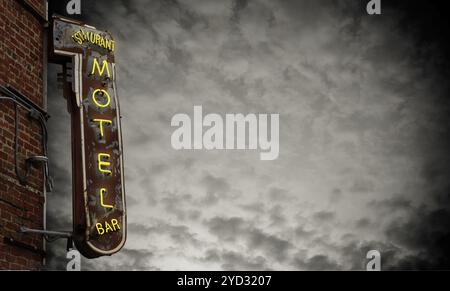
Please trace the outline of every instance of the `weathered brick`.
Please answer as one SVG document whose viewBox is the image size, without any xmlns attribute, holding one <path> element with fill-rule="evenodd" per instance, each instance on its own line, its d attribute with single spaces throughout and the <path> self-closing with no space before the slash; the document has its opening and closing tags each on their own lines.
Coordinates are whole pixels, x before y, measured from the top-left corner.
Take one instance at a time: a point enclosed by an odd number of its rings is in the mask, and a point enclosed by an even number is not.
<svg viewBox="0 0 450 291">
<path fill-rule="evenodd" d="M 37 228 L 42 227 L 42 200 L 40 196 L 43 187 L 42 174 L 42 169 L 33 169 L 30 174 L 30 183 L 27 185 L 35 190 L 31 191 L 18 183 L 15 171 L 14 149 L 15 127 L 15 112 L 13 102 L 5 100 L 0 100 L 0 238 L 0 269 L 41 269 L 42 260 L 39 256 L 21 248 L 7 245 L 3 243 L 3 236 L 13 237 L 22 242 L 42 248 L 42 236 L 29 236 L 18 233 L 20 226 L 26 224 Z M 44 104 L 43 87 L 43 66 L 42 62 L 43 54 L 43 28 L 40 22 L 29 11 L 24 8 L 19 0 L 0 0 L 0 85 L 10 84 L 38 105 Z M 41 131 L 39 124 L 26 116 L 26 111 L 20 108 L 19 145 L 19 164 L 20 172 L 24 174 L 24 161 L 29 155 L 42 154 Z M 45 10 L 45 0 L 26 0 L 44 16 Z M 24 204 L 29 209 L 24 210 Z"/>
</svg>

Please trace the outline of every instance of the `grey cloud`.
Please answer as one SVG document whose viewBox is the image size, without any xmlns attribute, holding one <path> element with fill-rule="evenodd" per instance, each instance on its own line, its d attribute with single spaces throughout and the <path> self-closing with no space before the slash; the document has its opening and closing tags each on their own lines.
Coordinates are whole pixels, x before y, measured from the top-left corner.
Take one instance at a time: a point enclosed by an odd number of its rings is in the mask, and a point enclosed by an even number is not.
<svg viewBox="0 0 450 291">
<path fill-rule="evenodd" d="M 297 226 L 295 229 L 295 233 L 298 237 L 303 238 L 309 238 L 315 234 L 317 232 L 313 230 L 307 230 L 302 226 Z"/>
<path fill-rule="evenodd" d="M 267 270 L 266 261 L 263 257 L 259 256 L 255 258 L 247 258 L 240 253 L 232 252 L 225 252 L 221 257 L 224 262 L 222 265 L 222 269 L 231 271 L 234 270 Z"/>
<path fill-rule="evenodd" d="M 416 255 L 405 259 L 399 263 L 399 268 L 406 268 L 410 267 L 415 268 L 419 267 L 423 268 L 442 269 L 446 269 L 450 268 L 450 212 L 446 209 L 440 208 L 431 210 L 421 206 L 416 209 L 410 217 L 398 221 L 394 221 L 386 228 L 385 232 L 389 239 L 396 243 L 409 249 L 415 251 Z"/>
<path fill-rule="evenodd" d="M 241 240 L 245 241 L 249 250 L 253 250 L 258 249 L 263 251 L 265 255 L 278 261 L 284 261 L 287 257 L 288 252 L 292 247 L 291 243 L 274 235 L 268 234 L 241 219 L 241 218 L 234 217 L 226 219 L 225 218 L 216 217 L 206 222 L 206 224 L 209 228 L 211 233 L 215 234 L 219 238 L 227 241 L 234 242 Z"/>
<path fill-rule="evenodd" d="M 110 260 L 106 260 L 102 258 L 91 260 L 83 259 L 81 265 L 82 269 L 87 271 L 92 270 L 104 270 L 102 271 L 110 270 L 114 271 L 127 270 L 159 270 L 159 268 L 155 267 L 154 264 L 157 263 L 153 253 L 147 250 L 143 249 L 130 249 L 124 248 L 116 255 Z"/>
<path fill-rule="evenodd" d="M 416 43 L 415 36 L 403 29 L 400 19 L 404 12 L 387 8 L 385 17 L 377 20 L 366 17 L 362 1 L 237 1 L 226 3 L 219 1 L 131 1 L 88 2 L 89 8 L 83 16 L 88 23 L 112 31 L 118 42 L 117 56 L 118 80 L 123 127 L 130 240 L 124 250 L 112 257 L 82 261 L 87 269 L 179 269 L 173 254 L 185 252 L 183 263 L 200 268 L 214 266 L 224 269 L 364 269 L 366 250 L 379 249 L 386 269 L 448 267 L 449 164 L 447 159 L 449 122 L 446 74 L 437 75 L 433 67 L 443 59 L 433 46 Z M 190 112 L 194 104 L 203 104 L 218 112 L 278 112 L 281 118 L 281 156 L 276 162 L 264 164 L 236 152 L 216 153 L 173 151 L 170 145 L 170 117 L 177 112 Z M 71 226 L 70 133 L 65 103 L 55 85 L 55 69 L 49 71 L 50 151 L 51 169 L 56 181 L 55 193 L 49 194 L 49 227 L 64 229 Z M 49 265 L 57 269 L 65 269 L 65 242 L 59 241 L 49 247 Z M 368 241 L 367 232 L 378 239 Z M 419 21 L 419 14 L 408 27 Z M 410 193 L 407 198 L 397 193 Z M 379 224 L 375 216 L 383 216 Z"/>
<path fill-rule="evenodd" d="M 381 200 L 374 200 L 370 201 L 367 205 L 369 208 L 373 208 L 373 207 L 377 208 L 388 209 L 389 211 L 402 210 L 407 210 L 411 209 L 412 205 L 411 201 L 399 195 L 397 195 L 394 197 L 389 199 Z"/>
<path fill-rule="evenodd" d="M 328 222 L 334 219 L 335 217 L 335 213 L 330 211 L 320 211 L 313 214 L 313 218 L 318 221 L 321 222 Z"/>
<path fill-rule="evenodd" d="M 232 22 L 236 24 L 239 24 L 239 20 L 241 15 L 241 13 L 248 5 L 249 1 L 247 0 L 234 0 L 233 3 L 232 10 L 232 14 L 230 20 Z"/>
<path fill-rule="evenodd" d="M 52 245 L 47 250 L 47 259 L 45 267 L 44 265 L 44 270 L 66 270 L 66 266 L 68 261 L 66 258 L 66 251 L 65 253 L 66 246 L 66 242 L 64 241 L 56 241 L 52 243 Z"/>
<path fill-rule="evenodd" d="M 331 193 L 329 199 L 332 204 L 337 203 L 341 201 L 343 197 L 343 193 L 342 193 L 341 189 L 337 188 L 334 188 Z"/>
<path fill-rule="evenodd" d="M 225 178 L 217 177 L 215 177 L 209 174 L 208 174 L 202 178 L 201 183 L 204 186 L 206 190 L 206 195 L 204 199 L 204 202 L 209 205 L 212 204 L 216 203 L 221 199 L 225 198 L 225 196 L 229 193 L 227 193 L 231 188 L 228 182 Z"/>
<path fill-rule="evenodd" d="M 245 221 L 241 218 L 236 217 L 228 218 L 214 217 L 206 223 L 209 228 L 210 232 L 222 239 L 230 241 L 235 241 L 236 237 L 240 234 L 245 233 Z"/>
<path fill-rule="evenodd" d="M 161 202 L 164 206 L 167 212 L 174 215 L 177 219 L 183 221 L 187 219 L 198 219 L 201 215 L 201 211 L 189 206 L 190 205 L 194 205 L 193 199 L 192 195 L 188 194 L 165 193 L 166 195 L 165 197 L 161 198 Z"/>
<path fill-rule="evenodd" d="M 162 221 L 157 222 L 152 225 L 146 225 L 134 223 L 129 223 L 129 232 L 136 233 L 148 237 L 156 235 L 166 235 L 172 239 L 175 242 L 182 245 L 189 244 L 193 246 L 199 246 L 200 242 L 197 238 L 195 233 L 192 233 L 188 227 L 184 225 L 175 225 Z"/>
<path fill-rule="evenodd" d="M 258 248 L 262 249 L 269 256 L 276 259 L 276 260 L 281 262 L 286 260 L 288 251 L 293 247 L 290 242 L 284 239 L 280 239 L 280 238 L 274 235 L 267 234 L 262 231 L 258 229 L 251 229 L 248 235 L 249 237 L 248 245 L 249 249 Z"/>
<path fill-rule="evenodd" d="M 134 207 L 138 205 L 139 205 L 139 200 L 135 198 L 132 195 L 131 197 L 127 197 L 126 199 L 127 207 Z"/>
<path fill-rule="evenodd" d="M 358 219 L 355 224 L 357 226 L 355 227 L 362 228 L 366 228 L 370 226 L 371 226 L 372 221 L 371 223 L 370 219 L 366 218 L 360 218 L 362 219 Z"/>
<path fill-rule="evenodd" d="M 436 158 L 430 158 L 429 160 L 425 161 L 422 167 L 421 172 L 422 176 L 431 184 L 440 183 L 442 182 L 442 180 L 447 178 L 447 175 L 450 170 L 450 166 L 446 162 L 442 161 L 442 158 L 434 159 Z"/>
<path fill-rule="evenodd" d="M 205 254 L 200 260 L 208 262 L 219 263 L 222 269 L 227 271 L 238 270 L 244 271 L 257 270 L 269 270 L 267 265 L 268 261 L 261 256 L 252 257 L 245 255 L 241 253 L 232 251 L 210 249 L 205 252 Z"/>
<path fill-rule="evenodd" d="M 263 212 L 265 208 L 264 203 L 260 202 L 256 203 L 253 203 L 241 205 L 240 207 L 245 210 L 252 213 L 258 214 Z"/>
<path fill-rule="evenodd" d="M 269 191 L 269 199 L 274 202 L 285 201 L 292 199 L 292 196 L 287 190 L 275 187 L 272 187 Z"/>
<path fill-rule="evenodd" d="M 294 261 L 295 266 L 299 269 L 302 270 L 336 270 L 340 268 L 339 264 L 329 258 L 325 255 L 315 255 L 305 261 L 301 259 L 297 258 Z"/>
<path fill-rule="evenodd" d="M 355 193 L 366 193 L 374 191 L 375 187 L 374 183 L 370 180 L 363 178 L 358 178 L 354 180 L 353 183 L 350 188 L 349 191 Z"/>
<path fill-rule="evenodd" d="M 345 263 L 345 269 L 354 270 L 366 270 L 366 265 L 368 261 L 366 258 L 367 253 L 371 250 L 375 250 L 379 251 L 381 256 L 382 262 L 382 270 L 388 270 L 397 266 L 402 255 L 400 248 L 390 243 L 386 243 L 379 241 L 362 241 L 352 240 L 344 245 L 336 246 L 336 247 L 342 255 L 342 262 Z"/>
<path fill-rule="evenodd" d="M 278 205 L 274 207 L 269 211 L 270 214 L 271 226 L 281 226 L 285 224 L 286 222 L 286 218 L 283 214 L 283 210 L 281 206 Z"/>
</svg>

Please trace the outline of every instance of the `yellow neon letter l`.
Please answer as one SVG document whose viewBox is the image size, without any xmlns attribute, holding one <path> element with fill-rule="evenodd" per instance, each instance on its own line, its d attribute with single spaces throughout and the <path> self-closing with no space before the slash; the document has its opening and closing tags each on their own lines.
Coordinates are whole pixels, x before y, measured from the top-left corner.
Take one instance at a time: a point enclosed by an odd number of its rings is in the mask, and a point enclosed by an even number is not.
<svg viewBox="0 0 450 291">
<path fill-rule="evenodd" d="M 100 191 L 100 202 L 102 207 L 108 208 L 112 208 L 115 206 L 111 205 L 104 204 L 103 198 L 103 194 L 107 191 L 106 190 L 105 188 L 101 188 Z"/>
</svg>

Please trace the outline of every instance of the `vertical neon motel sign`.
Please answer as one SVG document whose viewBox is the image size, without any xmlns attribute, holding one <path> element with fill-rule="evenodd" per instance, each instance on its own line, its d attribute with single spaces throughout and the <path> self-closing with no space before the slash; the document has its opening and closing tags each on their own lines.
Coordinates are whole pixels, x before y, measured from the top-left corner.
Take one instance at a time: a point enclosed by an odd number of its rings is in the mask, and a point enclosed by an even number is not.
<svg viewBox="0 0 450 291">
<path fill-rule="evenodd" d="M 121 129 L 119 105 L 116 89 L 116 74 L 114 56 L 115 42 L 110 33 L 101 31 L 76 21 L 60 17 L 54 17 L 53 32 L 53 47 L 55 55 L 71 58 L 73 70 L 72 87 L 68 100 L 72 118 L 73 203 L 74 242 L 77 248 L 85 257 L 92 258 L 117 253 L 123 246 L 126 239 L 126 213 Z"/>
</svg>

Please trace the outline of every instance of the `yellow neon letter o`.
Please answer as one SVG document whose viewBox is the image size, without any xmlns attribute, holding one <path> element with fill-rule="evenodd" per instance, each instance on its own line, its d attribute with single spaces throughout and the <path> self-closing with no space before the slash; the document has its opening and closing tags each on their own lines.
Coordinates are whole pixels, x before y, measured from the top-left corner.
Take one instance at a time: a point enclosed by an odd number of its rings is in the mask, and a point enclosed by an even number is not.
<svg viewBox="0 0 450 291">
<path fill-rule="evenodd" d="M 92 98 L 95 104 L 99 107 L 103 108 L 109 106 L 111 100 L 109 95 L 107 91 L 103 89 L 97 89 L 93 91 Z M 95 96 L 98 91 L 102 92 L 107 95 L 107 100 L 106 104 L 101 104 L 96 100 Z"/>
</svg>

